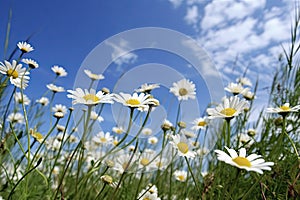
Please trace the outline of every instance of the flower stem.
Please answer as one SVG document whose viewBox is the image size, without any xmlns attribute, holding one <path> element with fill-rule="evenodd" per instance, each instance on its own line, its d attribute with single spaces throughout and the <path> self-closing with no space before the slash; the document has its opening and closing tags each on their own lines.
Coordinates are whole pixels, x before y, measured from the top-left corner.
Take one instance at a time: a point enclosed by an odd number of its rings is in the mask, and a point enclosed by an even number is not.
<svg viewBox="0 0 300 200">
<path fill-rule="evenodd" d="M 200 195 L 201 193 L 201 192 L 195 177 L 194 175 L 191 167 L 187 157 L 186 156 L 184 157 L 188 166 L 188 168 L 191 174 L 193 180 L 195 184 L 197 190 Z"/>
</svg>

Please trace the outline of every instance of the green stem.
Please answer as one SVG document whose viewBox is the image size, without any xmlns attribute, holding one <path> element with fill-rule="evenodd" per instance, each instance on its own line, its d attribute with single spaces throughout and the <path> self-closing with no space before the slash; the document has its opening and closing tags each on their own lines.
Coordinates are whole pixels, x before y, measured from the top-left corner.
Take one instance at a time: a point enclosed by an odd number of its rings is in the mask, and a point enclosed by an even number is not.
<svg viewBox="0 0 300 200">
<path fill-rule="evenodd" d="M 189 162 L 186 156 L 184 157 L 188 166 L 188 168 L 191 174 L 193 180 L 195 184 L 197 190 L 200 195 L 201 193 L 201 191 L 196 180 L 191 167 Z"/>
<path fill-rule="evenodd" d="M 229 149 L 230 147 L 231 134 L 230 123 L 230 119 L 226 119 L 227 125 L 227 144 L 226 144 Z"/>
</svg>

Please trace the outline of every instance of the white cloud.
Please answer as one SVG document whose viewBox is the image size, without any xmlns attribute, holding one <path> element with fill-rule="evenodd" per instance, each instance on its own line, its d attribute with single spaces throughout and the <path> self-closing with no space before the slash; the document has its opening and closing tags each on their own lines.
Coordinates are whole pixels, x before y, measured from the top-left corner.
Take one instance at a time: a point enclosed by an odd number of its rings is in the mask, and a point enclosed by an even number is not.
<svg viewBox="0 0 300 200">
<path fill-rule="evenodd" d="M 178 7 L 182 4 L 183 0 L 168 0 L 176 9 Z"/>
<path fill-rule="evenodd" d="M 190 7 L 187 9 L 187 13 L 185 17 L 184 16 L 185 21 L 189 24 L 192 24 L 193 25 L 197 23 L 199 17 L 198 12 L 198 7 L 194 5 L 195 6 Z"/>
<path fill-rule="evenodd" d="M 110 42 L 106 41 L 106 44 L 112 47 L 113 49 L 113 51 L 111 55 L 112 59 L 116 65 L 120 66 L 124 64 L 128 64 L 133 63 L 137 60 L 138 56 L 135 54 L 129 51 L 130 47 L 128 41 L 121 39 L 117 44 Z"/>
</svg>

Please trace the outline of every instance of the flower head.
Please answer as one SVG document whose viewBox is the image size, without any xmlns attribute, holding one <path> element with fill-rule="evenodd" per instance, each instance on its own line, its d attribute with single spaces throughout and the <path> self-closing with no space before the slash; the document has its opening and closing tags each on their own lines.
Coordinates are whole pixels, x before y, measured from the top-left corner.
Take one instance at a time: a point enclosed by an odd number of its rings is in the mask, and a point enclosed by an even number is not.
<svg viewBox="0 0 300 200">
<path fill-rule="evenodd" d="M 95 74 L 93 73 L 89 70 L 85 69 L 84 72 L 90 79 L 95 80 L 100 80 L 104 79 L 104 76 L 101 74 Z"/>
<path fill-rule="evenodd" d="M 176 97 L 177 95 L 178 100 L 182 100 L 195 99 L 196 92 L 194 91 L 196 90 L 195 85 L 193 82 L 186 79 L 183 79 L 175 83 L 173 83 L 173 87 L 170 88 L 170 92 L 172 92 Z"/>
<path fill-rule="evenodd" d="M 32 137 L 40 143 L 42 143 L 44 139 L 43 135 L 39 132 L 36 131 L 32 129 L 30 129 L 30 133 Z"/>
<path fill-rule="evenodd" d="M 96 92 L 96 90 L 92 89 L 88 90 L 86 89 L 84 90 L 80 88 L 76 88 L 76 90 L 75 91 L 71 90 L 67 90 L 70 94 L 67 95 L 68 99 L 69 98 L 75 99 L 73 100 L 73 104 L 95 105 L 102 103 L 110 103 L 110 104 L 114 103 L 113 100 L 112 94 L 105 94 L 101 91 Z"/>
<path fill-rule="evenodd" d="M 35 69 L 39 67 L 39 65 L 35 60 L 29 59 L 22 59 L 22 62 L 28 65 L 30 67 L 28 68 Z"/>
<path fill-rule="evenodd" d="M 239 77 L 241 78 L 238 78 L 235 80 L 239 83 L 244 86 L 245 85 L 252 87 L 250 86 L 252 86 L 252 82 L 250 81 L 251 80 L 245 77 Z"/>
<path fill-rule="evenodd" d="M 96 121 L 96 119 L 99 123 L 100 122 L 104 121 L 103 117 L 98 115 L 99 114 L 94 111 L 92 111 L 91 114 L 90 119 Z"/>
<path fill-rule="evenodd" d="M 65 106 L 61 104 L 57 104 L 52 108 L 52 112 L 54 112 L 54 117 L 59 118 L 63 118 L 66 113 L 67 113 L 67 109 L 66 106 Z"/>
<path fill-rule="evenodd" d="M 145 93 L 150 93 L 152 90 L 160 87 L 159 84 L 150 84 L 144 83 L 146 84 L 141 85 L 141 87 L 135 90 L 136 92 Z"/>
<path fill-rule="evenodd" d="M 121 134 L 125 132 L 124 128 L 121 126 L 115 126 L 117 127 L 113 127 L 112 130 L 113 132 L 117 134 Z"/>
<path fill-rule="evenodd" d="M 158 190 L 156 186 L 151 184 L 150 184 L 138 194 L 138 199 L 143 200 L 161 200 L 160 196 L 159 198 L 158 195 Z"/>
<path fill-rule="evenodd" d="M 121 92 L 120 94 L 115 94 L 114 98 L 117 102 L 121 103 L 125 106 L 127 106 L 131 108 L 144 108 L 150 105 L 156 105 L 158 100 L 157 100 L 153 98 L 148 94 L 142 93 L 139 94 L 135 93 L 133 95 Z"/>
<path fill-rule="evenodd" d="M 19 88 L 25 89 L 28 85 L 28 83 L 30 78 L 29 75 L 28 77 L 29 73 L 25 68 L 22 68 L 22 64 L 17 64 L 17 61 L 13 59 L 12 63 L 8 62 L 9 61 L 4 61 L 4 63 L 1 63 L 0 61 L 0 73 L 1 73 L 9 77 L 11 84 L 12 84 Z"/>
<path fill-rule="evenodd" d="M 58 76 L 62 77 L 67 76 L 67 73 L 63 67 L 60 67 L 56 65 L 51 68 L 54 73 Z"/>
<path fill-rule="evenodd" d="M 14 95 L 14 99 L 16 103 L 21 104 L 23 103 L 25 105 L 29 105 L 30 103 L 30 99 L 26 96 L 28 95 L 23 94 L 23 96 L 21 92 L 16 92 Z"/>
<path fill-rule="evenodd" d="M 109 144 L 113 141 L 113 137 L 111 136 L 109 132 L 104 133 L 103 131 L 100 131 L 97 135 L 92 138 L 94 139 L 92 139 L 95 144 Z"/>
<path fill-rule="evenodd" d="M 21 113 L 17 112 L 18 113 L 10 113 L 12 114 L 8 115 L 7 120 L 12 123 L 17 123 L 21 124 L 24 123 L 24 117 Z"/>
<path fill-rule="evenodd" d="M 198 131 L 200 129 L 205 129 L 207 126 L 209 122 L 209 119 L 206 117 L 201 118 L 203 117 L 195 119 L 192 123 L 194 126 L 193 125 L 191 129 L 194 130 Z"/>
<path fill-rule="evenodd" d="M 50 90 L 55 93 L 60 92 L 64 92 L 65 90 L 63 87 L 59 86 L 57 86 L 51 83 L 52 84 L 47 84 L 46 87 Z"/>
<path fill-rule="evenodd" d="M 189 141 L 188 140 L 185 136 L 186 135 L 180 134 L 181 135 L 177 134 L 178 135 L 172 135 L 172 141 L 170 141 L 170 143 L 173 147 L 177 149 L 178 151 L 179 156 L 184 156 L 188 158 L 194 158 L 196 156 L 196 152 L 195 152 L 191 150 L 192 148 Z"/>
<path fill-rule="evenodd" d="M 277 113 L 284 116 L 289 113 L 292 112 L 298 112 L 300 109 L 300 105 L 297 105 L 293 107 L 292 106 L 291 108 L 289 103 L 286 103 L 281 106 L 276 108 L 267 108 L 267 112 L 270 113 Z"/>
<path fill-rule="evenodd" d="M 234 117 L 239 115 L 244 109 L 248 108 L 248 102 L 247 102 L 244 100 L 240 100 L 240 98 L 236 96 L 232 96 L 229 98 L 226 97 L 223 101 L 221 105 L 220 103 L 216 108 L 209 108 L 207 109 L 207 113 L 211 116 L 207 117 L 210 119 L 217 118 L 221 118 L 230 119 Z"/>
<path fill-rule="evenodd" d="M 217 159 L 231 165 L 241 169 L 244 169 L 248 171 L 254 171 L 258 173 L 263 174 L 263 170 L 271 170 L 270 166 L 272 166 L 275 164 L 272 162 L 265 162 L 265 160 L 261 158 L 263 156 L 255 154 L 252 154 L 246 157 L 246 149 L 242 147 L 239 151 L 239 156 L 237 153 L 234 149 L 230 149 L 227 147 L 225 147 L 226 149 L 229 153 L 229 155 L 223 151 L 219 150 L 215 150 L 215 153 L 217 153 Z"/>
<path fill-rule="evenodd" d="M 17 47 L 18 45 L 18 47 L 23 53 L 27 53 L 33 51 L 34 49 L 29 43 L 25 42 L 18 42 Z"/>
<path fill-rule="evenodd" d="M 181 182 L 185 182 L 187 179 L 187 171 L 181 170 L 176 170 L 174 173 L 175 179 Z"/>
<path fill-rule="evenodd" d="M 43 106 L 47 106 L 49 103 L 49 99 L 46 97 L 41 97 L 40 99 L 36 100 L 36 102 L 41 104 Z"/>
<path fill-rule="evenodd" d="M 245 89 L 241 84 L 237 83 L 229 83 L 229 84 L 226 88 L 225 86 L 225 91 L 227 91 L 233 94 L 234 95 L 236 95 L 242 93 Z"/>
</svg>

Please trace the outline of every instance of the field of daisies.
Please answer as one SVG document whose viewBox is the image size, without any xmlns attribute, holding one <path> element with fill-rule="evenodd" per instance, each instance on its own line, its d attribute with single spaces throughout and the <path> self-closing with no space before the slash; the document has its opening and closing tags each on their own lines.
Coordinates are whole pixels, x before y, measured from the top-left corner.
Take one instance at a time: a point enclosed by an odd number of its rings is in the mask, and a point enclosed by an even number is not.
<svg viewBox="0 0 300 200">
<path fill-rule="evenodd" d="M 104 79 L 103 74 L 96 74 L 87 68 L 84 75 L 89 77 L 91 82 L 90 88 L 66 88 L 56 84 L 57 80 L 67 75 L 67 69 L 56 65 L 51 68 L 53 81 L 46 86 L 48 90 L 41 92 L 39 99 L 31 99 L 25 90 L 30 83 L 30 74 L 39 70 L 39 62 L 30 58 L 30 52 L 36 49 L 29 41 L 19 41 L 10 57 L 0 62 L 0 133 L 0 199 L 54 199 L 169 200 L 228 199 L 300 199 L 300 159 L 299 155 L 300 141 L 300 88 L 300 69 L 298 57 L 299 44 L 297 36 L 299 17 L 291 32 L 291 40 L 289 49 L 283 49 L 283 53 L 274 69 L 274 79 L 270 84 L 269 105 L 258 113 L 256 119 L 250 123 L 249 119 L 254 107 L 259 80 L 253 83 L 253 77 L 247 77 L 247 73 L 225 86 L 224 90 L 227 95 L 216 104 L 211 103 L 202 115 L 192 121 L 181 121 L 181 103 L 190 101 L 196 98 L 196 86 L 192 80 L 183 79 L 173 83 L 169 90 L 178 100 L 175 121 L 171 121 L 167 118 L 161 122 L 160 132 L 154 135 L 147 125 L 151 114 L 157 107 L 162 106 L 161 101 L 150 92 L 161 89 L 159 83 L 145 83 L 131 93 L 113 93 L 109 88 L 97 89 L 92 88 L 92 83 Z M 121 104 L 127 112 L 124 125 L 109 126 L 110 132 L 95 129 L 97 123 L 105 123 L 104 108 L 113 104 Z M 66 102 L 53 104 L 58 93 L 63 93 L 70 101 L 74 107 L 65 107 Z M 212 133 L 216 140 L 208 146 L 207 139 Z M 75 114 L 80 116 L 79 120 L 72 120 Z M 138 129 L 133 129 L 133 124 L 139 124 Z M 81 106 L 79 111 L 75 106 Z"/>
</svg>

